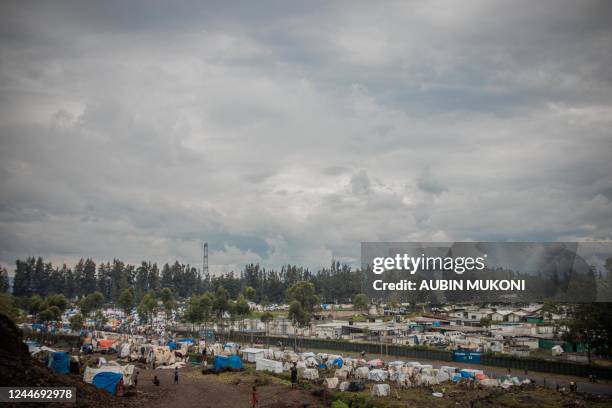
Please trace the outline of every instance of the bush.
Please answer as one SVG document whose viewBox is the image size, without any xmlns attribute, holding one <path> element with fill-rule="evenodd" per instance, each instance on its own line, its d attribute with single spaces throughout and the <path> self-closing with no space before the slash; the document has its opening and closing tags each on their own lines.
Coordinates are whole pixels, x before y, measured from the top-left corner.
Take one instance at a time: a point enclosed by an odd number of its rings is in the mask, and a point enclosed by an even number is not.
<svg viewBox="0 0 612 408">
<path fill-rule="evenodd" d="M 336 400 L 332 402 L 331 407 L 332 408 L 349 408 L 349 406 L 344 402 L 340 400 Z"/>
</svg>

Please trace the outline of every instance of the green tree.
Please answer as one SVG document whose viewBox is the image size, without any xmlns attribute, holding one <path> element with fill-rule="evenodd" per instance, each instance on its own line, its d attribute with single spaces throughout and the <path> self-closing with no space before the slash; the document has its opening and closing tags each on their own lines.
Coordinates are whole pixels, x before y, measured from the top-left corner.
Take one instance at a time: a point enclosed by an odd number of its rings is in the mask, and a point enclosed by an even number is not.
<svg viewBox="0 0 612 408">
<path fill-rule="evenodd" d="M 243 331 L 244 327 L 244 319 L 250 312 L 250 308 L 248 302 L 245 297 L 241 294 L 236 301 L 234 307 L 234 312 L 237 317 L 242 320 L 241 326 Z"/>
<path fill-rule="evenodd" d="M 31 296 L 28 302 L 28 310 L 30 314 L 35 315 L 44 310 L 48 307 L 48 305 L 45 301 L 40 295 L 36 294 Z"/>
<path fill-rule="evenodd" d="M 41 311 L 37 314 L 37 321 L 41 323 L 43 323 L 55 320 L 56 316 L 54 312 L 54 311 L 49 308 L 46 309 Z"/>
<path fill-rule="evenodd" d="M 7 293 L 9 289 L 9 279 L 8 272 L 5 267 L 0 267 L 0 293 Z"/>
<path fill-rule="evenodd" d="M 362 312 L 367 311 L 369 307 L 369 300 L 368 298 L 365 294 L 361 293 L 355 296 L 353 302 L 354 311 L 355 310 Z"/>
<path fill-rule="evenodd" d="M 173 295 L 172 291 L 168 288 L 163 288 L 160 293 L 160 299 L 162 302 L 164 308 L 166 319 L 166 323 L 171 316 L 173 312 L 176 307 L 176 302 Z"/>
<path fill-rule="evenodd" d="M 50 306 L 55 306 L 59 308 L 59 309 L 62 313 L 67 309 L 68 305 L 68 301 L 63 294 L 52 294 L 54 295 L 49 295 L 46 299 L 47 304 Z"/>
<path fill-rule="evenodd" d="M 271 312 L 267 311 L 260 316 L 260 320 L 265 324 L 266 330 L 266 335 L 268 335 L 268 328 L 269 322 L 271 322 L 274 318 L 273 314 Z"/>
<path fill-rule="evenodd" d="M 97 311 L 99 309 L 104 305 L 104 297 L 101 292 L 95 292 L 91 293 L 86 296 L 79 302 L 79 306 L 81 310 L 81 313 L 85 316 L 89 316 L 91 312 Z"/>
<path fill-rule="evenodd" d="M 84 321 L 83 316 L 79 313 L 77 313 L 69 318 L 70 326 L 71 330 L 75 332 L 79 332 L 82 329 Z"/>
<path fill-rule="evenodd" d="M 157 307 L 157 300 L 153 292 L 148 292 L 141 300 L 137 308 L 137 312 L 141 318 L 144 317 L 146 321 L 152 324 L 153 320 L 153 314 Z"/>
<path fill-rule="evenodd" d="M 590 364 L 592 351 L 595 351 L 602 355 L 608 356 L 612 355 L 612 303 L 583 303 L 575 307 L 572 319 L 568 325 L 569 330 L 565 333 L 564 338 L 568 341 L 584 344 L 587 350 L 588 360 Z"/>
<path fill-rule="evenodd" d="M 5 315 L 15 322 L 19 317 L 20 313 L 19 309 L 16 304 L 14 297 L 7 293 L 0 293 L 0 313 Z"/>
<path fill-rule="evenodd" d="M 256 291 L 253 287 L 249 286 L 247 286 L 244 291 L 244 295 L 246 298 L 247 299 L 251 301 L 254 301 L 256 297 Z"/>
<path fill-rule="evenodd" d="M 132 310 L 134 306 L 134 290 L 130 287 L 131 288 L 124 289 L 121 293 L 119 297 L 117 302 L 119 306 L 123 312 L 126 318 L 130 315 Z"/>
<path fill-rule="evenodd" d="M 291 302 L 289 311 L 291 315 L 291 305 L 293 305 L 294 312 L 293 314 L 294 318 L 292 318 L 299 327 L 307 327 L 315 310 L 319 305 L 320 300 L 316 294 L 314 285 L 312 283 L 304 281 L 299 281 L 290 287 L 287 292 L 289 301 Z M 295 306 L 296 302 L 300 307 Z"/>
</svg>

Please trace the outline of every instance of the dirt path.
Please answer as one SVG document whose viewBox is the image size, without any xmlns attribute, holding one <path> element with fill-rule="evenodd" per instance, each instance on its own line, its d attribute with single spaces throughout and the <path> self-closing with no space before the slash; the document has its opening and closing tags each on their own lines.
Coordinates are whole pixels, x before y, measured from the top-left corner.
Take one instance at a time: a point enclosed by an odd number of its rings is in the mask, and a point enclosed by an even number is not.
<svg viewBox="0 0 612 408">
<path fill-rule="evenodd" d="M 250 401 L 252 387 L 256 382 L 260 401 L 259 407 L 321 407 L 326 405 L 307 391 L 301 390 L 291 390 L 287 386 L 277 382 L 275 378 L 266 378 L 263 382 L 261 377 L 245 373 L 228 373 L 220 375 L 202 375 L 198 369 L 190 367 L 179 369 L 179 384 L 173 384 L 174 370 L 159 370 L 141 369 L 138 383 L 136 400 L 141 404 L 153 408 L 171 408 L 212 407 L 216 408 L 227 407 L 251 407 Z M 160 386 L 154 386 L 152 381 L 155 374 L 160 381 Z"/>
</svg>

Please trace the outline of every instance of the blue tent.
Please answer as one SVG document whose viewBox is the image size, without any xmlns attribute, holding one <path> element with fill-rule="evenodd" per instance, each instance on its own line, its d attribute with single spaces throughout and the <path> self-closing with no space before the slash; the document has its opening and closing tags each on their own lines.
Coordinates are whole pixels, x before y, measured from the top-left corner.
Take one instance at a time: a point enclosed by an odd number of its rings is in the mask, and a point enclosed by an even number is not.
<svg viewBox="0 0 612 408">
<path fill-rule="evenodd" d="M 104 389 L 113 395 L 116 395 L 119 384 L 124 376 L 120 373 L 110 372 L 102 372 L 95 375 L 93 379 L 92 384 L 98 388 Z"/>
<path fill-rule="evenodd" d="M 194 344 L 195 342 L 193 338 L 181 338 L 183 339 L 178 339 L 175 341 L 182 343 L 189 343 Z"/>
<path fill-rule="evenodd" d="M 64 352 L 54 352 L 50 354 L 49 360 L 48 367 L 52 369 L 54 372 L 62 374 L 69 374 L 70 370 L 70 357 L 68 353 Z"/>
<path fill-rule="evenodd" d="M 169 341 L 167 344 L 167 345 L 170 349 L 171 350 L 175 350 L 177 349 L 177 345 L 176 342 L 172 341 Z"/>
<path fill-rule="evenodd" d="M 226 370 L 236 370 L 243 369 L 243 363 L 240 357 L 236 355 L 230 356 L 215 356 L 214 365 L 213 371 L 220 372 Z"/>
<path fill-rule="evenodd" d="M 332 363 L 332 366 L 337 366 L 338 368 L 342 368 L 343 366 L 343 359 L 340 357 L 338 357 L 334 359 Z"/>
</svg>

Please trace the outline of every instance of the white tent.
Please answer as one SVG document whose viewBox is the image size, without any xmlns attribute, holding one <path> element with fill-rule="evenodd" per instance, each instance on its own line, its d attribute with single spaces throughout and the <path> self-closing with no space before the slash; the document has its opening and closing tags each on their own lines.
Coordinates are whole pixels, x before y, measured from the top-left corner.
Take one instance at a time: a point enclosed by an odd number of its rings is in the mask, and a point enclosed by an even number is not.
<svg viewBox="0 0 612 408">
<path fill-rule="evenodd" d="M 387 384 L 377 384 L 373 386 L 371 391 L 371 395 L 376 396 L 388 396 L 390 392 L 390 386 Z"/>
<path fill-rule="evenodd" d="M 283 372 L 283 366 L 282 362 L 266 359 L 260 358 L 256 360 L 256 371 L 269 371 L 275 373 L 279 373 Z"/>
<path fill-rule="evenodd" d="M 255 362 L 259 359 L 265 358 L 264 357 L 265 351 L 264 349 L 252 348 L 247 348 L 242 350 L 242 359 L 248 362 Z"/>
</svg>

